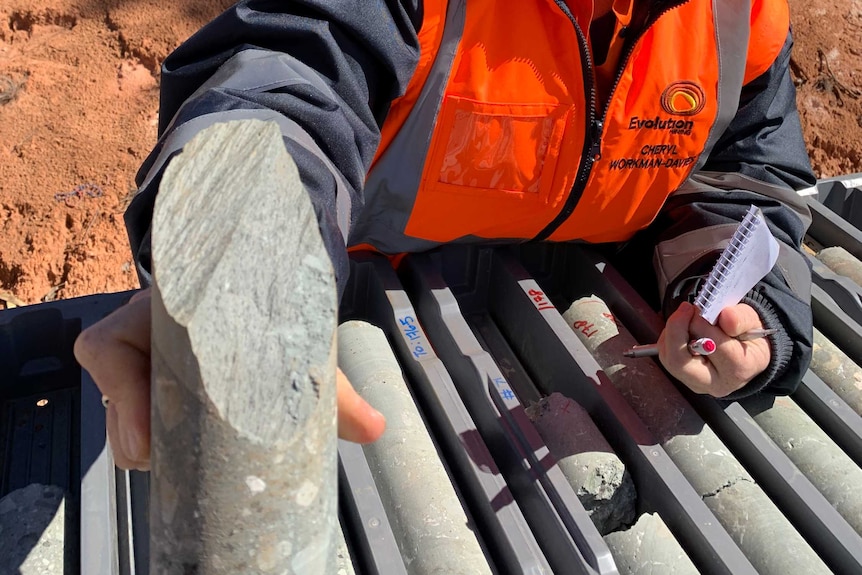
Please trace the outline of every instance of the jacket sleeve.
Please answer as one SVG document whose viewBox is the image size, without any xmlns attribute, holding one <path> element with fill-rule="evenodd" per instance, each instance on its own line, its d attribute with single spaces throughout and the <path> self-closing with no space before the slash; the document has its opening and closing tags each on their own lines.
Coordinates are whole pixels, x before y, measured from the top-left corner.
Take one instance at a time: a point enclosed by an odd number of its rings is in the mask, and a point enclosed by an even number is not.
<svg viewBox="0 0 862 575">
<path fill-rule="evenodd" d="M 346 239 L 351 223 L 362 205 L 361 187 L 380 139 L 380 128 L 393 99 L 403 93 L 419 59 L 417 31 L 421 23 L 421 0 L 242 0 L 181 45 L 165 61 L 162 68 L 159 131 L 159 141 L 137 175 L 138 192 L 126 212 L 125 221 L 142 285 L 151 284 L 150 223 L 160 178 L 167 164 L 197 132 L 214 123 L 250 118 L 274 121 L 280 126 L 287 150 L 295 161 L 318 218 L 320 230 L 334 266 L 340 296 L 347 277 Z"/>
<path fill-rule="evenodd" d="M 737 113 L 717 143 L 703 167 L 669 198 L 653 228 L 657 230 L 653 263 L 659 282 L 659 291 L 665 315 L 670 314 L 683 300 L 691 297 L 716 260 L 750 205 L 757 205 L 763 211 L 770 229 L 780 245 L 779 259 L 773 270 L 742 300 L 757 310 L 765 327 L 778 329 L 778 334 L 769 338 L 772 346 L 771 362 L 767 369 L 728 399 L 733 399 L 763 391 L 781 395 L 794 392 L 810 361 L 813 337 L 810 301 L 810 266 L 801 251 L 801 241 L 810 222 L 808 208 L 798 192 L 815 184 L 802 133 L 789 66 L 792 41 L 790 35 L 771 68 L 743 88 Z"/>
</svg>

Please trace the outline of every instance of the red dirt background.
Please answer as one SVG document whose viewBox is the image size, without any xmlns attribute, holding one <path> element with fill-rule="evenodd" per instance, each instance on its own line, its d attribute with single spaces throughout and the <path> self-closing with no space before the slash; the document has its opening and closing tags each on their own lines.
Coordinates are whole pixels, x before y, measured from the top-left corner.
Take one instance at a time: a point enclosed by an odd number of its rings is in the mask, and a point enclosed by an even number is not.
<svg viewBox="0 0 862 575">
<path fill-rule="evenodd" d="M 121 215 L 135 189 L 134 174 L 156 140 L 159 65 L 169 51 L 233 2 L 229 0 L 2 0 L 0 7 L 0 308 L 138 287 Z M 859 0 L 827 0 L 820 2 L 790 0 L 796 42 L 793 69 L 798 88 L 798 102 L 812 162 L 819 177 L 862 172 L 862 4 Z"/>
</svg>

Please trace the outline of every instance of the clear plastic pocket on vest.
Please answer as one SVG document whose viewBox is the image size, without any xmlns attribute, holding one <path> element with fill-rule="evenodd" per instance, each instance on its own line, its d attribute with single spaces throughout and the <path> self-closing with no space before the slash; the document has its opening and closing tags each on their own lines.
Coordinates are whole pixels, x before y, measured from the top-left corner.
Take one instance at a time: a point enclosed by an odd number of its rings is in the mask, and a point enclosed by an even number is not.
<svg viewBox="0 0 862 575">
<path fill-rule="evenodd" d="M 479 103 L 455 97 L 447 97 L 438 125 L 440 131 L 432 153 L 431 166 L 437 173 L 437 183 L 449 187 L 449 191 L 482 191 L 521 194 L 540 194 L 553 177 L 553 169 L 565 126 L 566 107 L 547 105 L 527 105 Z"/>
<path fill-rule="evenodd" d="M 467 235 L 479 235 L 483 237 L 530 237 L 539 218 L 547 209 L 548 200 L 554 189 L 555 174 L 571 106 L 548 104 L 491 104 L 450 96 L 445 99 L 438 120 L 429 156 L 407 231 L 411 235 L 439 241 L 446 241 Z"/>
</svg>

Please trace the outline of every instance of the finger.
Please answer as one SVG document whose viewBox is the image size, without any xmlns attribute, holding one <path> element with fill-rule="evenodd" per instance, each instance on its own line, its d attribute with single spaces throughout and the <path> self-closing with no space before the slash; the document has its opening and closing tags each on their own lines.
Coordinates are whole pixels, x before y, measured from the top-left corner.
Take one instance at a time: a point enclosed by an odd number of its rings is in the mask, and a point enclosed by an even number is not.
<svg viewBox="0 0 862 575">
<path fill-rule="evenodd" d="M 663 359 L 660 353 L 659 358 L 669 374 L 696 393 L 703 394 L 710 394 L 712 390 L 720 379 L 719 375 L 713 364 L 704 356 L 695 356 L 687 352 L 685 357 Z"/>
<path fill-rule="evenodd" d="M 81 333 L 76 340 L 74 347 L 74 354 L 81 365 L 90 372 L 102 392 L 115 402 L 124 400 L 126 394 L 134 390 L 126 384 L 127 375 L 145 375 L 149 381 L 150 329 L 150 304 L 149 289 L 139 297 L 135 297 L 126 305 L 119 308 L 108 316 Z"/>
<path fill-rule="evenodd" d="M 689 325 L 689 336 L 692 340 L 705 337 L 710 338 L 718 345 L 723 341 L 730 339 L 719 327 L 711 324 L 699 314 L 695 314 Z"/>
<path fill-rule="evenodd" d="M 740 304 L 723 309 L 718 317 L 718 325 L 726 335 L 734 338 L 753 329 L 758 329 L 763 327 L 762 322 L 758 314 L 754 308 L 746 304 Z"/>
<path fill-rule="evenodd" d="M 684 301 L 679 307 L 668 319 L 665 326 L 659 338 L 659 347 L 667 356 L 682 359 L 691 354 L 688 351 L 687 346 L 691 336 L 690 331 L 690 325 L 695 315 L 695 307 Z"/>
<path fill-rule="evenodd" d="M 109 410 L 117 415 L 117 423 L 112 445 L 123 452 L 118 460 L 125 458 L 124 463 L 133 462 L 145 463 L 149 460 L 150 408 L 150 304 L 149 291 L 133 299 L 129 303 L 80 334 L 74 345 L 74 353 L 79 362 L 90 374 L 102 393 L 110 399 Z"/>
<path fill-rule="evenodd" d="M 123 436 L 117 410 L 115 406 L 109 404 L 106 410 L 106 425 L 109 443 L 114 460 L 116 466 L 123 469 L 136 469 L 142 471 L 146 471 L 150 468 L 148 456 L 146 460 L 136 460 L 127 456 L 127 450 L 124 445 L 122 440 Z"/>
<path fill-rule="evenodd" d="M 688 387 L 698 393 L 706 393 L 717 375 L 714 368 L 705 357 L 692 355 L 688 348 L 688 344 L 693 336 L 691 330 L 693 325 L 703 321 L 696 313 L 696 308 L 685 302 L 668 318 L 665 328 L 659 338 L 659 359 L 669 373 Z M 705 335 L 698 332 L 697 336 Z"/>
<path fill-rule="evenodd" d="M 385 430 L 385 418 L 369 404 L 355 391 L 347 378 L 339 367 L 337 374 L 338 433 L 340 438 L 357 443 L 370 443 L 378 439 Z"/>
</svg>

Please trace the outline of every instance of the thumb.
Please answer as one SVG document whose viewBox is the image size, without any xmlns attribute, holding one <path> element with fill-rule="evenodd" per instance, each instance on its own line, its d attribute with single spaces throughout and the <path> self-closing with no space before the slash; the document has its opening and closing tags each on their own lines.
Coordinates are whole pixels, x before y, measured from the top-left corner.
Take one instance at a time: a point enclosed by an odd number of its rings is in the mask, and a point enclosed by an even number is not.
<svg viewBox="0 0 862 575">
<path fill-rule="evenodd" d="M 733 306 L 723 309 L 718 317 L 718 325 L 729 337 L 736 337 L 750 330 L 764 327 L 756 310 L 752 307 L 746 304 L 738 304 Z"/>
<path fill-rule="evenodd" d="M 377 440 L 385 430 L 386 422 L 384 416 L 367 403 L 354 389 L 340 367 L 337 371 L 337 398 L 338 420 L 338 434 L 341 439 L 358 443 L 370 443 Z"/>
</svg>

